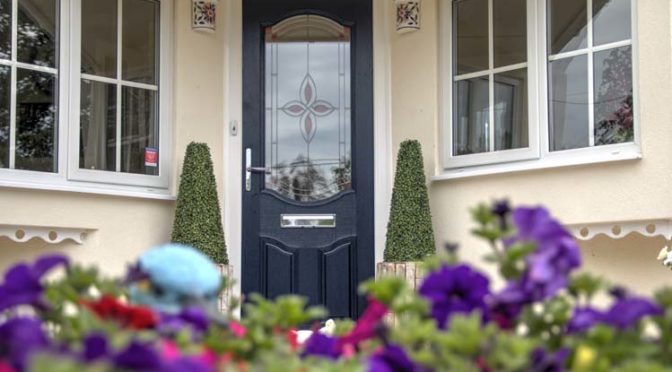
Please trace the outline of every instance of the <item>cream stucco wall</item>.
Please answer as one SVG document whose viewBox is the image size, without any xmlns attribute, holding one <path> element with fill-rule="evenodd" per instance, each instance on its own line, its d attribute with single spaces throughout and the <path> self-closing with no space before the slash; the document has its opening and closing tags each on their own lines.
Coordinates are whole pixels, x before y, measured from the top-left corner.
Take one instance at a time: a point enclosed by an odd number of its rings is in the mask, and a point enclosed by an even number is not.
<svg viewBox="0 0 672 372">
<path fill-rule="evenodd" d="M 447 242 L 460 242 L 463 258 L 477 260 L 488 248 L 468 235 L 471 225 L 467 211 L 479 202 L 508 196 L 515 204 L 544 204 L 565 223 L 580 223 L 672 217 L 672 199 L 669 192 L 672 188 L 672 147 L 669 142 L 672 137 L 672 62 L 670 1 L 646 1 L 637 1 L 639 58 L 636 63 L 639 75 L 639 111 L 643 159 L 639 160 L 474 177 L 455 180 L 430 182 L 430 195 L 437 246 Z M 402 139 L 415 138 L 423 143 L 427 177 L 439 174 L 440 165 L 438 161 L 440 115 L 438 59 L 440 42 L 438 25 L 439 5 L 442 0 L 422 0 L 422 30 L 392 37 L 392 127 L 395 150 Z M 671 279 L 670 273 L 657 266 L 655 256 L 662 245 L 660 240 L 635 238 L 617 242 L 600 238 L 583 244 L 588 267 L 614 278 L 628 279 L 629 284 L 644 291 L 650 290 L 653 282 Z"/>
<path fill-rule="evenodd" d="M 18 260 L 26 260 L 45 252 L 64 252 L 80 262 L 97 263 L 108 273 L 121 273 L 129 262 L 145 249 L 169 241 L 174 213 L 174 201 L 136 198 L 56 191 L 47 191 L 1 188 L 0 193 L 0 224 L 85 228 L 90 230 L 82 246 L 69 241 L 53 245 L 35 238 L 27 243 L 15 243 L 7 238 L 0 237 L 0 271 Z M 223 109 L 222 104 L 224 95 L 223 60 L 223 27 L 213 34 L 191 31 L 190 1 L 174 0 L 173 70 L 173 107 L 167 109 L 172 110 L 173 132 L 173 190 L 175 190 L 185 148 L 190 141 L 207 142 L 211 147 L 218 187 L 222 191 L 223 165 Z"/>
<path fill-rule="evenodd" d="M 669 0 L 638 0 L 639 90 L 643 156 L 641 160 L 485 176 L 429 183 L 437 246 L 447 242 L 460 242 L 464 258 L 475 261 L 487 248 L 469 236 L 470 223 L 467 210 L 478 202 L 506 196 L 516 203 L 545 204 L 564 222 L 573 223 L 672 217 L 672 201 L 666 192 L 672 188 L 672 147 L 668 144 L 672 135 L 672 27 Z M 220 195 L 227 195 L 225 212 L 227 236 L 234 265 L 239 262 L 240 252 L 235 235 L 240 226 L 233 213 L 240 210 L 239 189 L 234 185 L 226 189 L 225 169 L 234 178 L 239 172 L 240 137 L 226 137 L 227 120 L 240 120 L 240 39 L 240 1 L 220 1 L 219 26 L 213 35 L 190 30 L 190 1 L 174 0 L 173 126 L 173 190 L 177 182 L 185 147 L 191 140 L 207 142 L 211 148 Z M 169 239 L 174 209 L 173 201 L 63 192 L 2 188 L 0 192 L 0 223 L 85 228 L 91 230 L 82 246 L 69 242 L 53 245 L 37 240 L 26 243 L 14 243 L 6 238 L 0 238 L 0 270 L 19 259 L 26 259 L 47 251 L 66 252 L 78 261 L 98 263 L 108 272 L 119 273 L 139 252 Z M 427 177 L 437 174 L 440 142 L 439 2 L 448 0 L 422 0 L 422 30 L 400 35 L 393 31 L 394 6 L 376 7 L 377 11 L 388 12 L 377 19 L 389 19 L 387 37 L 377 37 L 376 41 L 390 45 L 377 46 L 383 59 L 389 57 L 388 81 L 378 82 L 377 98 L 389 96 L 389 108 L 375 108 L 389 116 L 394 154 L 403 138 L 415 138 L 422 142 Z M 629 238 L 616 242 L 601 237 L 583 244 L 586 266 L 615 280 L 625 281 L 646 293 L 671 274 L 656 263 L 654 257 L 663 242 L 659 239 Z M 233 20 L 222 13 L 225 9 L 237 18 Z"/>
</svg>

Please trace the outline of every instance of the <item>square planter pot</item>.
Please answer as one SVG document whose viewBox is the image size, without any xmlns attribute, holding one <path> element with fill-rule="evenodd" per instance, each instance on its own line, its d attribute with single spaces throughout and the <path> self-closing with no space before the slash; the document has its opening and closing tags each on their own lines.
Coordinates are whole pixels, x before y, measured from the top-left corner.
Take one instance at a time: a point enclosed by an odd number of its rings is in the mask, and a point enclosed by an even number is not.
<svg viewBox="0 0 672 372">
<path fill-rule="evenodd" d="M 377 264 L 376 279 L 379 279 L 389 277 L 398 277 L 404 280 L 412 290 L 417 291 L 421 284 L 424 274 L 420 262 L 381 262 Z M 386 317 L 386 321 L 390 326 L 394 326 L 397 322 L 397 317 L 393 314 L 388 314 Z"/>
<path fill-rule="evenodd" d="M 424 274 L 422 270 L 420 262 L 381 262 L 377 264 L 376 278 L 383 278 L 392 276 L 404 279 L 411 289 L 416 290 L 420 287 Z"/>
</svg>

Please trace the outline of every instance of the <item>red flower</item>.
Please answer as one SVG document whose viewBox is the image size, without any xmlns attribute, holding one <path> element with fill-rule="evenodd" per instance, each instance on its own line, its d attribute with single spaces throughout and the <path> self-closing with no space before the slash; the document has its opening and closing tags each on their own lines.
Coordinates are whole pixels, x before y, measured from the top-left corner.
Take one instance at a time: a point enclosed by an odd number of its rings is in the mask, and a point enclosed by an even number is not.
<svg viewBox="0 0 672 372">
<path fill-rule="evenodd" d="M 101 319 L 114 321 L 127 328 L 138 329 L 143 329 L 152 328 L 157 324 L 158 320 L 157 316 L 151 309 L 137 306 L 130 306 L 122 303 L 112 296 L 104 296 L 97 301 L 82 301 L 82 304 L 97 315 Z"/>
<path fill-rule="evenodd" d="M 290 346 L 293 351 L 296 351 L 299 347 L 300 345 L 298 341 L 298 333 L 295 329 L 291 329 L 286 332 L 285 337 Z"/>
</svg>

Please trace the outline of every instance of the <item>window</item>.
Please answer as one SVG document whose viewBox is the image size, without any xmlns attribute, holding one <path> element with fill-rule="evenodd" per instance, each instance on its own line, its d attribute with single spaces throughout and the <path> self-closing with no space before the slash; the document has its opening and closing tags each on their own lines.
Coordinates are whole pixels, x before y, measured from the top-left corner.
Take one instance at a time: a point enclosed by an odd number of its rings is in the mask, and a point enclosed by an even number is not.
<svg viewBox="0 0 672 372">
<path fill-rule="evenodd" d="M 170 92 L 166 85 L 170 62 L 168 47 L 170 11 L 172 7 L 168 0 L 1 0 L 0 5 L 0 184 L 11 185 L 22 182 L 63 189 L 74 188 L 103 188 L 136 191 L 140 185 L 143 192 L 164 192 L 168 188 L 170 123 L 166 114 Z"/>
<path fill-rule="evenodd" d="M 46 172 L 57 172 L 58 126 L 57 114 L 58 86 L 59 82 L 57 41 L 58 31 L 57 0 L 52 0 L 0 1 L 0 168 Z"/>
<path fill-rule="evenodd" d="M 514 161 L 526 164 L 564 157 L 590 156 L 604 149 L 612 150 L 620 146 L 636 151 L 636 125 L 634 111 L 632 52 L 632 19 L 631 0 L 454 0 L 444 16 L 452 20 L 444 30 L 444 60 L 445 76 L 443 89 L 445 97 L 445 123 L 444 169 L 485 166 Z"/>
</svg>

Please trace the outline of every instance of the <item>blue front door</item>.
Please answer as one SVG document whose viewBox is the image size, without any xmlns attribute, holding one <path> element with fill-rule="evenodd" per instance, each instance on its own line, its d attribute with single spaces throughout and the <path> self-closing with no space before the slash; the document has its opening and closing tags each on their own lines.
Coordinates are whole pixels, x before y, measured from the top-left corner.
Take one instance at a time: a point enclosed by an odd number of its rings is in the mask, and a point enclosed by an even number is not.
<svg viewBox="0 0 672 372">
<path fill-rule="evenodd" d="M 357 295 L 358 284 L 374 275 L 374 266 L 372 63 L 372 15 L 371 0 L 243 0 L 243 77 L 244 81 L 243 134 L 243 210 L 242 289 L 245 294 L 256 292 L 270 298 L 289 293 L 306 296 L 311 304 L 327 306 L 332 317 L 358 317 L 366 302 Z"/>
</svg>

